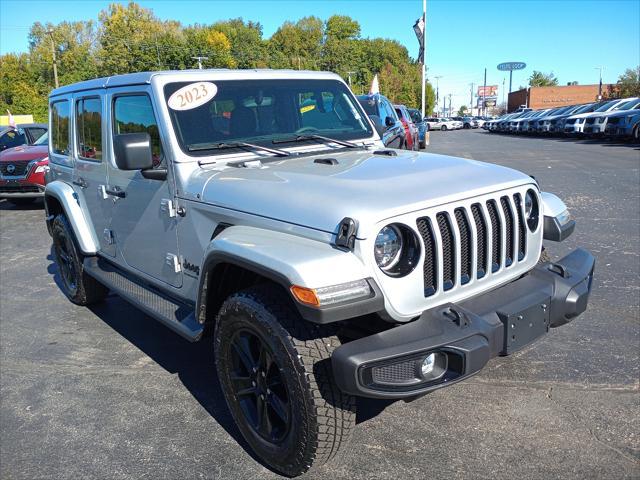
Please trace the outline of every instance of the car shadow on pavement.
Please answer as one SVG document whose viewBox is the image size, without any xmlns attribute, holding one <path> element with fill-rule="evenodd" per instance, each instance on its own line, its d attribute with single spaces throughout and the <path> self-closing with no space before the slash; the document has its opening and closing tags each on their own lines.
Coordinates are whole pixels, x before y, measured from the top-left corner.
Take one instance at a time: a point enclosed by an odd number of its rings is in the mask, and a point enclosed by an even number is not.
<svg viewBox="0 0 640 480">
<path fill-rule="evenodd" d="M 106 300 L 88 307 L 96 316 L 121 336 L 141 351 L 169 373 L 176 374 L 184 386 L 208 413 L 256 462 L 262 463 L 260 459 L 254 454 L 238 430 L 229 411 L 219 384 L 214 364 L 213 343 L 210 337 L 194 343 L 187 341 L 115 294 L 109 294 Z M 47 268 L 48 273 L 53 276 L 54 282 L 62 290 L 62 281 L 52 249 L 46 259 L 51 262 Z"/>
<path fill-rule="evenodd" d="M 0 199 L 0 210 L 8 210 L 6 211 L 15 210 L 25 211 L 36 210 L 42 210 L 44 213 L 44 204 L 41 199 L 37 199 L 32 202 L 21 204 L 15 204 L 9 200 L 4 199 Z"/>
<path fill-rule="evenodd" d="M 214 361 L 212 337 L 205 337 L 201 341 L 192 343 L 182 338 L 117 295 L 112 293 L 105 301 L 88 307 L 96 316 L 121 336 L 141 351 L 169 373 L 176 374 L 184 386 L 218 424 L 257 462 L 268 468 L 253 452 L 238 430 L 227 406 L 217 376 Z M 362 398 L 358 397 L 356 424 L 365 422 L 382 413 L 393 401 Z M 47 258 L 49 262 L 47 270 L 60 290 L 63 291 L 62 279 L 56 264 L 52 246 Z"/>
</svg>

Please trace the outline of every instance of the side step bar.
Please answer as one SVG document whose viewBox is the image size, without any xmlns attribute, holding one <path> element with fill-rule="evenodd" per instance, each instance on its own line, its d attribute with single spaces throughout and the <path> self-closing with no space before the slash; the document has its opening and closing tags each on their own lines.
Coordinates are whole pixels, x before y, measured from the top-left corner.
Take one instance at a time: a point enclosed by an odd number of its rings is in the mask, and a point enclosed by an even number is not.
<svg viewBox="0 0 640 480">
<path fill-rule="evenodd" d="M 99 257 L 86 257 L 83 262 L 83 266 L 86 272 L 117 294 L 189 341 L 194 342 L 200 339 L 203 332 L 203 326 L 196 320 L 193 306 L 170 298 L 149 285 L 145 285 L 106 260 Z"/>
</svg>

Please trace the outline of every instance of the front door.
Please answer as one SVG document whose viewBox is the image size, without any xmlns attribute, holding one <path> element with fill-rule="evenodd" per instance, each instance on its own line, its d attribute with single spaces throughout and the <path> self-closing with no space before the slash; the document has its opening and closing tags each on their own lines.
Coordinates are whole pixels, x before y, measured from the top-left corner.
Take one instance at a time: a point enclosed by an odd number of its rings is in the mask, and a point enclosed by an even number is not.
<svg viewBox="0 0 640 480">
<path fill-rule="evenodd" d="M 162 180 L 144 178 L 140 170 L 128 171 L 118 169 L 113 158 L 108 164 L 108 187 L 107 192 L 113 203 L 110 225 L 118 251 L 116 259 L 127 267 L 178 288 L 182 285 L 182 277 L 178 251 L 174 190 L 170 168 L 166 179 Z M 168 163 L 164 155 L 155 114 L 150 95 L 144 90 L 133 93 L 129 90 L 125 93 L 113 93 L 109 95 L 111 108 L 113 135 L 130 133 L 147 132 L 151 138 L 154 164 L 156 169 L 166 169 Z"/>
</svg>

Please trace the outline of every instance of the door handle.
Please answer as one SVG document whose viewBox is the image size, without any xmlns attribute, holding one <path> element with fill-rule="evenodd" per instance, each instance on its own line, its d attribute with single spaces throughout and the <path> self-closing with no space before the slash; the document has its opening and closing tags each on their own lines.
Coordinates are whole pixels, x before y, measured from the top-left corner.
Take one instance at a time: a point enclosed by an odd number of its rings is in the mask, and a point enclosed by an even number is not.
<svg viewBox="0 0 640 480">
<path fill-rule="evenodd" d="M 114 187 L 112 188 L 106 188 L 105 191 L 106 194 L 120 198 L 125 198 L 126 196 L 126 192 L 118 187 Z"/>
<path fill-rule="evenodd" d="M 78 186 L 82 188 L 87 188 L 88 186 L 88 184 L 83 178 L 79 177 L 77 179 L 73 180 L 72 181 L 73 184 Z"/>
</svg>

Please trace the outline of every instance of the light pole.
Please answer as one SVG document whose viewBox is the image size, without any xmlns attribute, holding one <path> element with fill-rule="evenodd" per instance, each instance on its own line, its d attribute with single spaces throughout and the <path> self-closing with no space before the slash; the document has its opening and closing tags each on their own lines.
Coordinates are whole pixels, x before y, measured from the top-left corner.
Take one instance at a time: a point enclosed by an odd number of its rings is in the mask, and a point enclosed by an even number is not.
<svg viewBox="0 0 640 480">
<path fill-rule="evenodd" d="M 451 117 L 452 115 L 452 95 L 451 93 L 447 96 L 449 96 L 449 113 L 448 117 Z"/>
<path fill-rule="evenodd" d="M 208 57 L 204 56 L 195 56 L 190 58 L 198 61 L 198 69 L 202 69 L 202 60 L 208 60 Z"/>
<path fill-rule="evenodd" d="M 594 69 L 599 70 L 599 87 L 598 100 L 600 101 L 602 98 L 602 70 L 605 68 L 602 66 L 598 66 L 600 67 L 594 67 Z"/>
<path fill-rule="evenodd" d="M 53 36 L 53 29 L 49 28 L 47 31 L 51 39 L 51 48 L 52 54 L 53 68 L 55 87 L 58 88 L 59 86 L 58 76 L 57 71 L 57 64 L 56 59 L 55 46 Z"/>
<path fill-rule="evenodd" d="M 435 76 L 436 82 L 436 98 L 437 112 L 435 113 L 439 113 L 439 79 L 443 77 L 441 76 Z"/>
</svg>

